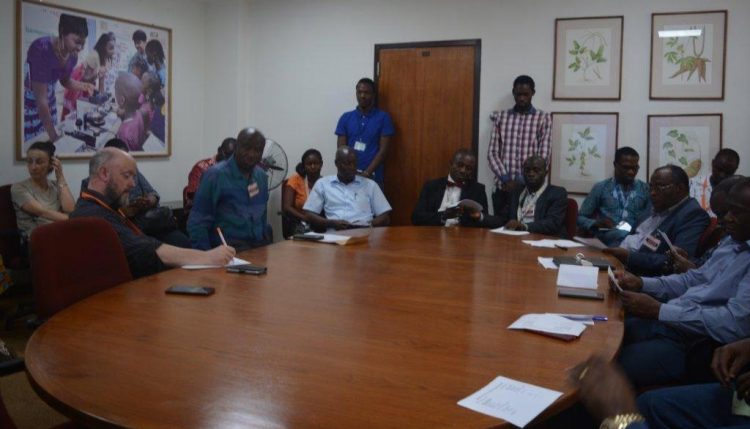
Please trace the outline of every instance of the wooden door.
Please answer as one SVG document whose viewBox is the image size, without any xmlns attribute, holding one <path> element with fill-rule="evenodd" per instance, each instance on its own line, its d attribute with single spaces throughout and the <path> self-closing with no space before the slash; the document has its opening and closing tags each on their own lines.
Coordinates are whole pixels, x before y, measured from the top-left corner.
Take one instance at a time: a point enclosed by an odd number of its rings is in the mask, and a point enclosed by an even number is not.
<svg viewBox="0 0 750 429">
<path fill-rule="evenodd" d="M 378 106 L 392 115 L 397 134 L 392 138 L 385 164 L 385 193 L 393 209 L 391 218 L 393 225 L 411 225 L 411 214 L 424 181 L 448 175 L 448 164 L 453 153 L 460 148 L 469 148 L 477 153 L 478 100 L 480 60 L 480 40 L 467 41 L 384 45 L 376 45 L 376 73 L 378 88 Z"/>
</svg>

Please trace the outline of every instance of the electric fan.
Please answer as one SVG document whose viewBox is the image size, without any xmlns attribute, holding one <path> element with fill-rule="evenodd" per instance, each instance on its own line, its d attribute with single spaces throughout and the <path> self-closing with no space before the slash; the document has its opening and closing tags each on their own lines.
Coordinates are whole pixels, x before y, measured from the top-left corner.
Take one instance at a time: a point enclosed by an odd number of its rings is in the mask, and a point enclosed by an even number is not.
<svg viewBox="0 0 750 429">
<path fill-rule="evenodd" d="M 278 143 L 267 138 L 261 160 L 259 164 L 268 175 L 268 187 L 269 191 L 279 187 L 286 177 L 288 170 L 288 162 L 286 153 Z"/>
</svg>

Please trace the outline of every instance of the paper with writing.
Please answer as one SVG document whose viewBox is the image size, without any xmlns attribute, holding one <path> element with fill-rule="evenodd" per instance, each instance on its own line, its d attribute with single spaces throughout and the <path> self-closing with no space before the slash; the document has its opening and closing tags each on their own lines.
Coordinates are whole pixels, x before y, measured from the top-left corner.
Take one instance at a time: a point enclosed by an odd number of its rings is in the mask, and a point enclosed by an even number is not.
<svg viewBox="0 0 750 429">
<path fill-rule="evenodd" d="M 519 231 L 507 229 L 504 227 L 494 229 L 490 230 L 490 232 L 500 234 L 515 236 L 520 236 L 527 235 L 530 233 L 527 231 Z"/>
<path fill-rule="evenodd" d="M 561 247 L 566 248 L 583 247 L 583 245 L 569 240 L 561 239 L 542 239 L 540 240 L 523 240 L 522 239 L 523 243 L 531 245 L 533 247 L 552 248 Z"/>
<path fill-rule="evenodd" d="M 214 268 L 220 268 L 220 265 L 214 265 L 194 264 L 182 265 L 182 269 L 194 270 Z M 236 257 L 234 257 L 232 261 L 223 267 L 229 267 L 233 266 L 240 265 L 250 264 L 250 262 Z"/>
<path fill-rule="evenodd" d="M 459 405 L 481 413 L 502 419 L 520 427 L 525 426 L 562 395 L 562 392 L 552 390 L 500 376 L 478 391 L 458 402 Z"/>
<path fill-rule="evenodd" d="M 552 314 L 532 314 L 525 314 L 511 324 L 507 329 L 527 330 L 539 333 L 547 334 L 568 340 L 578 337 L 585 330 L 586 326 L 581 322 L 569 320 L 567 318 Z"/>
</svg>

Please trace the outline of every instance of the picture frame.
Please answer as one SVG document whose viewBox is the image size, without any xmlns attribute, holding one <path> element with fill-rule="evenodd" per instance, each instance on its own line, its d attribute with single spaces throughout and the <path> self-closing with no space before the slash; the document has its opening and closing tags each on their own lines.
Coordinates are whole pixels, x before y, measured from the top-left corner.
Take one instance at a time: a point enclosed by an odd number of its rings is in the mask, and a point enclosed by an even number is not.
<svg viewBox="0 0 750 429">
<path fill-rule="evenodd" d="M 618 146 L 619 122 L 619 112 L 553 112 L 552 116 L 550 178 L 550 184 L 565 187 L 570 194 L 588 194 L 593 186 L 600 181 L 613 176 L 614 171 L 613 162 L 615 152 Z"/>
<path fill-rule="evenodd" d="M 650 83 L 649 88 L 651 100 L 724 100 L 725 81 L 727 10 L 704 11 L 668 13 L 652 13 Z"/>
<path fill-rule="evenodd" d="M 555 45 L 553 83 L 553 100 L 621 100 L 622 55 L 624 16 L 603 16 L 601 17 L 559 18 L 555 19 Z"/>
<path fill-rule="evenodd" d="M 711 175 L 711 161 L 717 152 L 721 149 L 723 144 L 722 139 L 723 115 L 719 113 L 701 114 L 648 115 L 647 135 L 648 147 L 647 170 L 647 178 L 653 170 L 664 165 L 671 164 L 678 165 L 684 169 L 690 178 Z"/>
<path fill-rule="evenodd" d="M 132 156 L 165 157 L 171 155 L 171 107 L 173 103 L 171 90 L 172 30 L 168 28 L 101 14 L 96 12 L 28 0 L 16 0 L 16 79 L 15 94 L 16 160 L 25 159 L 27 149 L 35 142 L 54 141 L 57 158 L 89 158 L 111 138 L 118 137 L 126 143 Z"/>
</svg>

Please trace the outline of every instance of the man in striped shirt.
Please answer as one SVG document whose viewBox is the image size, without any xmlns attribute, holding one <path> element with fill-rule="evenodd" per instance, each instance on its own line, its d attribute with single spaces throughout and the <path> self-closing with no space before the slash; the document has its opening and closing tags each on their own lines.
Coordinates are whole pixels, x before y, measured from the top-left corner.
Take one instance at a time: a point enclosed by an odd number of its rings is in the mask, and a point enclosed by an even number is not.
<svg viewBox="0 0 750 429">
<path fill-rule="evenodd" d="M 551 119 L 549 114 L 535 108 L 531 103 L 535 90 L 535 81 L 530 77 L 522 74 L 514 80 L 512 93 L 515 101 L 515 107 L 501 112 L 493 112 L 491 119 L 494 125 L 489 145 L 488 158 L 491 170 L 495 173 L 496 189 L 493 193 L 494 213 L 500 213 L 508 201 L 508 195 L 514 190 L 524 186 L 522 171 L 523 162 L 533 154 L 549 160 L 550 150 L 550 139 Z"/>
</svg>

